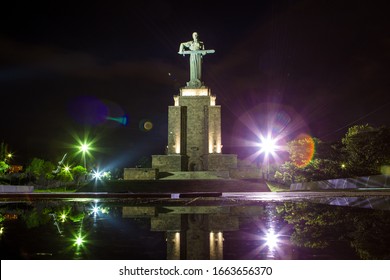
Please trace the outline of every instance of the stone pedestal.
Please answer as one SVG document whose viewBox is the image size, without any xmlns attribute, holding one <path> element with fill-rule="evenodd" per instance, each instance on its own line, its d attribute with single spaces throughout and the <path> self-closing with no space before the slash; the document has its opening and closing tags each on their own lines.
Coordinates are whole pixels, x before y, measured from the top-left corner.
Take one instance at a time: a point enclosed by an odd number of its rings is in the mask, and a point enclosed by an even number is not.
<svg viewBox="0 0 390 280">
<path fill-rule="evenodd" d="M 186 170 L 188 165 L 188 157 L 185 155 L 175 154 L 171 154 L 169 155 L 152 155 L 152 164 L 153 168 L 158 169 L 160 173 L 161 172 L 168 172 Z"/>
<path fill-rule="evenodd" d="M 181 88 L 180 95 L 174 96 L 174 106 L 169 106 L 168 113 L 168 136 L 167 155 L 164 156 L 152 155 L 152 167 L 157 168 L 161 171 L 201 171 L 214 170 L 212 171 L 227 170 L 237 167 L 237 155 L 228 155 L 222 156 L 221 121 L 221 106 L 216 105 L 216 97 L 212 95 L 209 88 L 203 86 L 199 88 Z"/>
</svg>

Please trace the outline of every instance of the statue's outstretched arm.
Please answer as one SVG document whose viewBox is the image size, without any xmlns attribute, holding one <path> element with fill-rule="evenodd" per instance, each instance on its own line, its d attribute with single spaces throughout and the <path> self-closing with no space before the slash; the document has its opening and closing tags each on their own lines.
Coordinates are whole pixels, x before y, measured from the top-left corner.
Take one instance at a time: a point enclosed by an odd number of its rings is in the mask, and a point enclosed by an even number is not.
<svg viewBox="0 0 390 280">
<path fill-rule="evenodd" d="M 179 48 L 179 52 L 177 53 L 181 54 L 184 50 L 184 43 L 181 43 Z"/>
<path fill-rule="evenodd" d="M 177 53 L 182 54 L 182 52 L 188 49 L 189 49 L 190 45 L 191 45 L 191 41 L 189 42 L 184 42 L 180 44 L 179 51 L 179 52 Z"/>
</svg>

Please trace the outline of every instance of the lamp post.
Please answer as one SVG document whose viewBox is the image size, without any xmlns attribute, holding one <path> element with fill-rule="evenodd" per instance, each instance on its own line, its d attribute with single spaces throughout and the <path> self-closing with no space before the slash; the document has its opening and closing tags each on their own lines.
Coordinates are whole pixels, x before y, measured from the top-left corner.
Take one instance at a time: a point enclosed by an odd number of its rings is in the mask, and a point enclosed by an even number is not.
<svg viewBox="0 0 390 280">
<path fill-rule="evenodd" d="M 261 136 L 261 142 L 259 145 L 261 149 L 260 150 L 260 154 L 263 153 L 264 153 L 266 162 L 267 162 L 267 173 L 266 178 L 268 181 L 269 177 L 269 154 L 274 155 L 277 148 L 276 141 L 275 139 L 274 139 L 269 135 L 265 138 Z"/>
<path fill-rule="evenodd" d="M 84 163 L 84 167 L 86 170 L 86 153 L 87 153 L 89 149 L 89 145 L 84 143 L 84 145 L 83 143 L 80 147 L 80 150 L 82 153 Z"/>
</svg>

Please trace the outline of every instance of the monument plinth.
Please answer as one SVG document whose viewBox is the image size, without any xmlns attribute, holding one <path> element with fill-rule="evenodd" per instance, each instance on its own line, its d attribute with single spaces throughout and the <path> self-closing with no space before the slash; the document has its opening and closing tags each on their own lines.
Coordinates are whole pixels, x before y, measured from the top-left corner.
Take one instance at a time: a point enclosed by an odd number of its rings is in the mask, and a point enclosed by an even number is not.
<svg viewBox="0 0 390 280">
<path fill-rule="evenodd" d="M 221 106 L 216 104 L 216 97 L 211 94 L 210 88 L 206 87 L 201 79 L 202 75 L 202 60 L 204 55 L 214 53 L 214 50 L 205 50 L 203 42 L 198 40 L 198 35 L 195 31 L 193 34 L 193 41 L 186 42 L 180 44 L 179 53 L 184 55 L 188 54 L 190 57 L 190 80 L 185 87 L 181 88 L 179 94 L 174 96 L 174 105 L 168 107 L 168 136 L 167 155 L 152 155 L 152 167 L 158 169 L 163 172 L 176 171 L 222 171 L 237 167 L 237 155 L 229 154 L 222 154 L 221 125 Z"/>
</svg>

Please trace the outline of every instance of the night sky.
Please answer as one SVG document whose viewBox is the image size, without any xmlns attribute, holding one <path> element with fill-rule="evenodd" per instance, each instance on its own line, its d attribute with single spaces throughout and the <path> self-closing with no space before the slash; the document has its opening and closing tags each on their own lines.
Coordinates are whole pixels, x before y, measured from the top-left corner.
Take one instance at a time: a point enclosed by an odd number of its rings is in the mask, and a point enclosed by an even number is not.
<svg viewBox="0 0 390 280">
<path fill-rule="evenodd" d="M 56 162 L 66 153 L 73 154 L 77 149 L 69 146 L 77 143 L 76 138 L 95 140 L 94 146 L 98 148 L 93 154 L 97 162 L 119 167 L 131 167 L 153 154 L 163 154 L 167 143 L 168 106 L 173 105 L 173 98 L 189 79 L 188 57 L 178 55 L 179 43 L 191 40 L 192 32 L 197 31 L 207 50 L 215 48 L 215 53 L 205 56 L 203 63 L 203 80 L 217 98 L 216 103 L 222 106 L 223 153 L 237 153 L 240 158 L 246 157 L 245 142 L 257 140 L 256 132 L 271 129 L 275 134 L 282 133 L 288 141 L 303 132 L 326 141 L 340 140 L 350 125 L 368 123 L 374 126 L 390 125 L 390 21 L 385 1 L 235 1 L 231 2 L 211 1 L 54 1 L 42 3 L 38 1 L 11 1 L 0 9 L 0 83 L 1 105 L 0 142 L 4 141 L 15 155 L 14 163 L 26 164 L 33 156 Z M 119 118 L 128 115 L 128 125 L 123 125 L 109 118 Z M 145 130 L 143 125 L 147 120 L 154 125 L 150 130 Z"/>
</svg>

